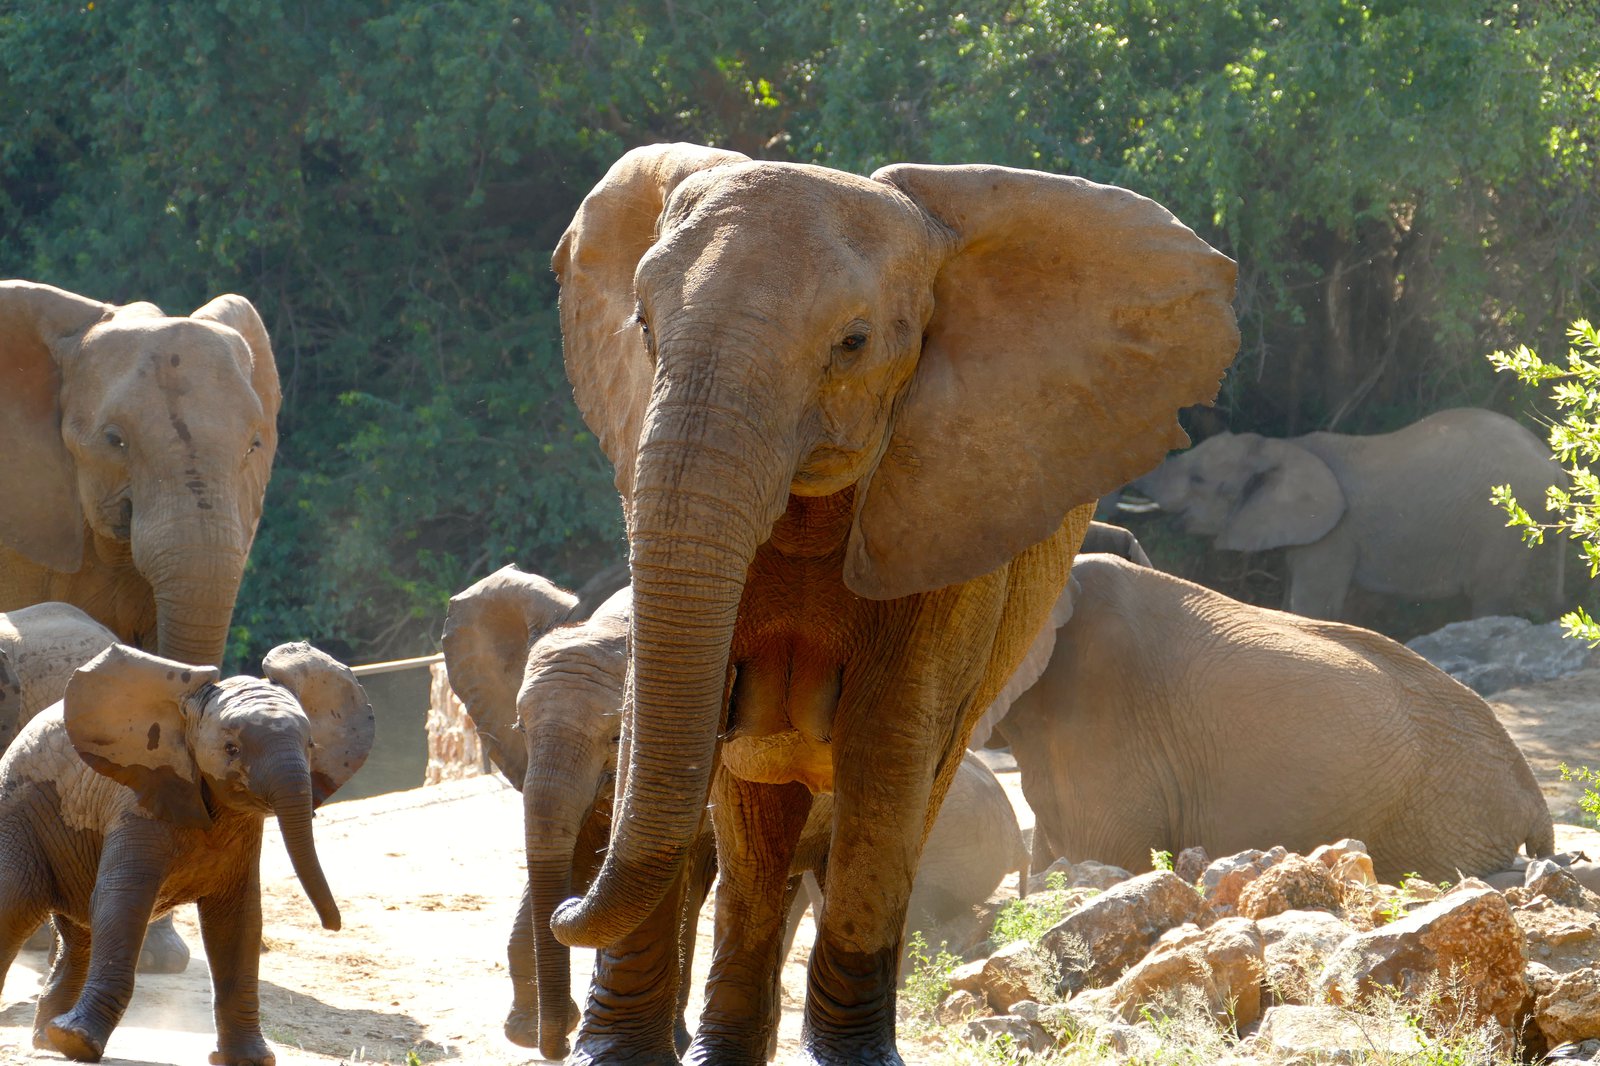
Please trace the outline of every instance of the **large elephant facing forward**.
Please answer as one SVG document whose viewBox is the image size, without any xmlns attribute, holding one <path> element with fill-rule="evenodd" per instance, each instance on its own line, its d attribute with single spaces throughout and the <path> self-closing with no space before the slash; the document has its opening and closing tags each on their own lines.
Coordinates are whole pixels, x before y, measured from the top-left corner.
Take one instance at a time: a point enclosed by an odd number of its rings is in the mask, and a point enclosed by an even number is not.
<svg viewBox="0 0 1600 1066">
<path fill-rule="evenodd" d="M 1210 399 L 1238 343 L 1231 307 L 1234 266 L 1154 202 L 1125 190 L 1066 177 L 987 166 L 890 166 L 867 178 L 815 166 L 754 162 L 739 154 L 687 144 L 629 151 L 588 195 L 555 252 L 567 366 L 579 407 L 614 465 L 629 528 L 634 608 L 617 811 L 609 853 L 587 895 L 556 912 L 554 930 L 568 944 L 644 950 L 641 923 L 676 890 L 710 796 L 719 864 L 715 958 L 689 1063 L 758 1061 L 768 1044 L 791 858 L 817 792 L 834 795 L 833 834 L 805 1006 L 804 1053 L 813 1063 L 896 1063 L 893 993 L 907 903 L 928 827 L 956 771 L 973 721 L 1005 681 L 1056 601 L 1096 497 L 1150 468 L 1181 437 L 1176 409 Z M 573 1061 L 676 1062 L 672 1047 L 589 1031 L 587 1012 Z"/>
<path fill-rule="evenodd" d="M 1553 852 L 1551 813 L 1525 759 L 1482 699 L 1401 645 L 1365 629 L 1247 605 L 1184 580 L 1107 555 L 1084 555 L 1073 565 L 1070 618 L 1060 630 L 1048 665 L 999 720 L 995 730 L 1012 745 L 1026 799 L 1036 815 L 1036 862 L 1043 843 L 1050 854 L 1147 869 L 1151 850 L 1178 851 L 1198 844 L 1214 856 L 1280 844 L 1300 852 L 1347 836 L 1366 842 L 1379 876 L 1391 882 L 1412 871 L 1432 880 L 1485 875 L 1511 867 L 1520 845 L 1532 857 Z"/>
<path fill-rule="evenodd" d="M 1365 436 L 1320 432 L 1289 439 L 1223 432 L 1170 459 L 1133 485 L 1168 511 L 1181 514 L 1188 532 L 1215 537 L 1216 548 L 1245 551 L 1287 548 L 1286 609 L 1314 618 L 1339 619 L 1350 587 L 1417 600 L 1435 600 L 1465 594 L 1473 617 L 1553 608 L 1560 596 L 1560 548 L 1531 554 L 1489 499 L 1491 486 L 1509 483 L 1524 506 L 1541 507 L 1547 487 L 1565 480 L 1543 443 L 1513 419 L 1488 410 L 1464 408 L 1438 412 L 1393 433 Z M 1540 589 L 1530 590 L 1528 577 L 1543 554 L 1553 573 Z"/>
</svg>

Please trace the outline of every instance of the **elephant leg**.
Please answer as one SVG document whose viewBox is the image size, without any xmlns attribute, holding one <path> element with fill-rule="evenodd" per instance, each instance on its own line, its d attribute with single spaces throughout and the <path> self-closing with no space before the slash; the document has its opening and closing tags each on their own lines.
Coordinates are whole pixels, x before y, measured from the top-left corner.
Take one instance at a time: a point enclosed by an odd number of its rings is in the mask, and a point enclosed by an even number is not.
<svg viewBox="0 0 1600 1066">
<path fill-rule="evenodd" d="M 3 989 L 5 977 L 17 955 L 46 912 L 46 907 L 30 898 L 26 890 L 26 878 L 10 876 L 12 871 L 7 871 L 0 883 L 0 989 Z"/>
<path fill-rule="evenodd" d="M 175 974 L 185 972 L 191 957 L 191 951 L 176 931 L 173 914 L 169 912 L 151 924 L 147 931 L 136 969 L 141 973 L 164 974 Z"/>
<path fill-rule="evenodd" d="M 504 1023 L 504 1035 L 511 1042 L 521 1047 L 536 1048 L 539 1043 L 539 1014 L 537 988 L 537 974 L 532 923 L 532 905 L 531 886 L 524 884 L 520 905 L 513 922 L 507 946 L 508 971 L 513 987 L 513 1001 Z"/>
<path fill-rule="evenodd" d="M 813 902 L 809 892 L 814 879 L 809 872 L 802 876 L 791 877 L 786 890 L 784 935 L 778 963 L 773 975 L 773 999 L 779 1006 L 779 1016 L 781 1020 L 782 986 L 783 968 L 791 954 L 800 923 L 806 910 Z M 769 1062 L 777 1059 L 779 1032 L 776 1023 L 772 1028 L 766 1056 Z M 817 908 L 820 912 L 820 887 L 816 890 Z"/>
<path fill-rule="evenodd" d="M 1358 553 L 1354 544 L 1336 529 L 1322 540 L 1310 545 L 1289 548 L 1286 553 L 1288 584 L 1284 606 L 1286 610 L 1310 618 L 1338 620 L 1342 617 L 1345 600 L 1355 573 Z"/>
<path fill-rule="evenodd" d="M 260 1029 L 258 977 L 262 924 L 258 863 L 250 862 L 245 873 L 225 890 L 198 900 L 201 933 L 211 971 L 214 998 L 213 1007 L 218 1049 L 209 1057 L 213 1066 L 273 1066 L 276 1060 Z"/>
<path fill-rule="evenodd" d="M 810 789 L 799 783 L 776 785 L 743 781 L 724 771 L 714 777 L 711 794 L 720 872 L 717 889 L 715 950 L 706 988 L 706 1001 L 694 1042 L 684 1060 L 685 1064 L 764 1063 L 778 1023 L 778 978 L 789 902 L 787 894 L 796 847 L 811 807 Z"/>
<path fill-rule="evenodd" d="M 688 860 L 689 881 L 682 908 L 679 942 L 682 947 L 680 954 L 677 1013 L 674 1022 L 674 1047 L 680 1055 L 686 1052 L 692 1042 L 692 1035 L 687 1026 L 687 1012 L 692 983 L 692 968 L 697 942 L 699 917 L 717 872 L 715 842 L 711 834 L 705 833 L 697 840 Z"/>
<path fill-rule="evenodd" d="M 124 1014 L 134 986 L 136 962 L 170 858 L 170 831 L 164 823 L 129 815 L 108 834 L 102 851 L 99 872 L 92 896 L 90 922 L 91 938 L 89 963 L 83 991 L 74 1006 L 45 1025 L 45 1036 L 49 1046 L 67 1057 L 81 1061 L 99 1061 L 107 1039 Z"/>
<path fill-rule="evenodd" d="M 48 1021 L 70 1010 L 77 1000 L 85 983 L 89 966 L 91 938 L 88 929 L 59 915 L 55 919 L 52 933 L 54 950 L 49 971 L 36 1008 L 33 1041 L 35 1047 L 50 1050 L 46 1029 Z"/>
<path fill-rule="evenodd" d="M 1033 831 L 1030 856 L 1030 871 L 1043 874 L 1055 860 L 1059 854 L 1050 842 L 1048 834 L 1043 825 L 1036 821 Z M 1026 883 L 1021 886 L 1020 895 L 1026 895 Z"/>
<path fill-rule="evenodd" d="M 692 881 L 686 871 L 666 893 L 657 908 L 639 927 L 608 948 L 597 951 L 589 994 L 567 1066 L 677 1066 L 679 1060 L 674 1041 L 674 1022 L 678 1009 L 678 981 L 681 968 L 681 952 L 693 946 L 680 944 L 685 899 Z"/>
</svg>

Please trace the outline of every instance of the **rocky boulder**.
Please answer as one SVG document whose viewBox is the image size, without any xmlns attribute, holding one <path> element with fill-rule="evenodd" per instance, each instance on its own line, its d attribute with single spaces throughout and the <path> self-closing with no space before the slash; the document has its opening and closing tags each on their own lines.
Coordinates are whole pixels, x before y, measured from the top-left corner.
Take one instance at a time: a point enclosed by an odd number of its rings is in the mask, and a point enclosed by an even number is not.
<svg viewBox="0 0 1600 1066">
<path fill-rule="evenodd" d="M 1317 910 L 1336 912 L 1340 909 L 1339 894 L 1329 868 L 1322 863 L 1299 855 L 1288 855 L 1281 861 L 1269 867 L 1240 891 L 1236 906 L 1237 912 L 1246 918 L 1261 919 L 1290 910 Z"/>
<path fill-rule="evenodd" d="M 1333 1005 L 1351 1004 L 1382 986 L 1393 989 L 1410 1002 L 1421 1004 L 1445 1022 L 1491 1020 L 1510 1028 L 1529 991 L 1525 977 L 1526 939 L 1504 896 L 1484 883 L 1469 879 L 1452 891 L 1385 926 L 1348 937 L 1329 958 L 1318 987 Z"/>
<path fill-rule="evenodd" d="M 1229 916 L 1204 929 L 1190 923 L 1169 930 L 1160 937 L 1149 952 L 1122 975 L 1111 988 L 1110 1004 L 1126 1023 L 1138 1020 L 1145 1005 L 1178 1001 L 1184 988 L 1194 988 L 1218 1024 L 1233 1023 L 1242 1028 L 1253 1024 L 1261 1017 L 1263 976 L 1265 972 L 1264 939 L 1254 920 Z"/>
<path fill-rule="evenodd" d="M 1259 1028 L 1247 1045 L 1270 1061 L 1297 1063 L 1359 1063 L 1375 1061 L 1405 1061 L 1426 1051 L 1424 1037 L 1401 1019 L 1374 1017 L 1332 1006 L 1281 1005 L 1270 1008 L 1265 1014 Z"/>
<path fill-rule="evenodd" d="M 1270 999 L 1293 1004 L 1310 1004 L 1318 997 L 1315 990 L 1325 961 L 1354 930 L 1347 922 L 1326 910 L 1287 910 L 1257 921 L 1263 938 L 1265 970 L 1264 983 Z"/>
<path fill-rule="evenodd" d="M 1208 865 L 1197 883 L 1206 902 L 1220 917 L 1234 913 L 1239 895 L 1247 885 L 1268 868 L 1289 855 L 1285 848 L 1278 846 L 1266 851 L 1252 849 L 1217 859 Z"/>
<path fill-rule="evenodd" d="M 1565 638 L 1559 621 L 1537 626 L 1520 617 L 1492 616 L 1453 623 L 1407 642 L 1409 648 L 1482 695 L 1552 680 L 1584 669 L 1600 667 L 1600 652 L 1590 650 L 1585 643 Z"/>
<path fill-rule="evenodd" d="M 1600 897 L 1582 887 L 1568 872 L 1543 859 L 1528 865 L 1526 886 L 1512 889 L 1506 893 L 1513 917 L 1526 937 L 1528 952 L 1527 977 L 1532 997 L 1531 1021 L 1546 1047 L 1600 1037 Z"/>
<path fill-rule="evenodd" d="M 1055 960 L 1060 978 L 1059 992 L 1068 996 L 1086 987 L 1098 987 L 1111 983 L 1129 966 L 1138 961 L 1163 932 L 1185 923 L 1205 924 L 1211 918 L 1199 894 L 1170 871 L 1155 871 L 1121 882 L 1085 903 L 1045 933 L 1040 944 Z"/>
</svg>

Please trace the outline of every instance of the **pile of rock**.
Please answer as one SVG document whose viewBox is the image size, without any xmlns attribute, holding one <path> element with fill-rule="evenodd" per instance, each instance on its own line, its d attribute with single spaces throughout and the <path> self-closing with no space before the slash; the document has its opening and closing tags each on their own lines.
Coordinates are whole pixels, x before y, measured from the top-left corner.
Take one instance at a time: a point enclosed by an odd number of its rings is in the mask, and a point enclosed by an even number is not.
<svg viewBox="0 0 1600 1066">
<path fill-rule="evenodd" d="M 1013 943 L 956 970 L 939 1013 L 943 1021 L 965 1021 L 971 1034 L 985 1040 L 1004 1033 L 1018 1049 L 1047 1050 L 1065 1033 L 1090 1032 L 1123 1054 L 1146 1056 L 1160 1043 L 1156 1028 L 1135 1023 L 1188 1005 L 1245 1038 L 1239 1050 L 1281 1060 L 1335 1061 L 1379 1046 L 1403 1055 L 1434 1036 L 1472 1032 L 1537 1053 L 1600 1035 L 1600 898 L 1550 860 L 1529 863 L 1523 885 L 1503 893 L 1474 878 L 1448 888 L 1412 880 L 1401 886 L 1379 884 L 1363 843 L 1347 839 L 1302 856 L 1277 848 L 1210 860 L 1198 850 L 1180 855 L 1174 869 L 1134 876 L 1092 863 L 1088 879 L 1110 887 L 1089 896 L 1082 874 L 1063 862 L 1036 877 L 1035 906 L 1053 892 L 1076 893 L 1074 908 L 1036 944 Z"/>
</svg>

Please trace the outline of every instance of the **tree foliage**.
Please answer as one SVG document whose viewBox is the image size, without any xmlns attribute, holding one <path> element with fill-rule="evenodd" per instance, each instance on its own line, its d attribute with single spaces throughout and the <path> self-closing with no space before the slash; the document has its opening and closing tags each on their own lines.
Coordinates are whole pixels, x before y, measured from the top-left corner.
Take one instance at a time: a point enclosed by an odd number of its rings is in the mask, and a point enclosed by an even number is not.
<svg viewBox="0 0 1600 1066">
<path fill-rule="evenodd" d="M 501 0 L 222 0 L 206 5 L 106 1 L 0 7 L 0 240 L 5 271 L 111 300 L 150 299 L 179 312 L 230 289 L 252 297 L 271 329 L 285 383 L 282 448 L 236 621 L 235 653 L 252 655 L 288 636 L 315 639 L 358 659 L 428 650 L 449 593 L 508 560 L 574 583 L 622 552 L 611 474 L 572 406 L 561 369 L 549 254 L 582 195 L 625 147 L 685 138 L 865 172 L 890 160 L 989 161 L 1080 174 L 1154 195 L 1240 263 L 1244 348 L 1216 416 L 1238 430 L 1385 429 L 1452 402 L 1505 403 L 1478 353 L 1522 337 L 1546 343 L 1596 294 L 1600 42 L 1593 0 L 1471 5 L 1448 0 L 833 0 L 813 4 L 648 0 L 599 5 Z"/>
</svg>

